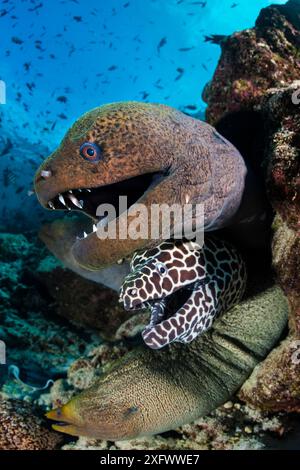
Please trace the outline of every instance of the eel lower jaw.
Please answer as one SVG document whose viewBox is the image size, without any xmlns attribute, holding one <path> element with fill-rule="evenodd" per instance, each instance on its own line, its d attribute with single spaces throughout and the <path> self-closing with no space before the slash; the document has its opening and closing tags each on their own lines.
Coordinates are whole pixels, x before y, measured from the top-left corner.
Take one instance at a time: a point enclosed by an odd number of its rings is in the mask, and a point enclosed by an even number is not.
<svg viewBox="0 0 300 470">
<path fill-rule="evenodd" d="M 79 425 L 73 422 L 77 420 L 76 417 L 76 413 L 71 404 L 71 403 L 66 404 L 68 405 L 63 405 L 62 407 L 54 409 L 46 413 L 45 415 L 47 418 L 57 422 L 54 424 L 52 424 L 52 428 L 57 431 L 70 435 L 74 436 L 78 436 L 82 434 L 81 429 Z"/>
<path fill-rule="evenodd" d="M 51 426 L 53 430 L 69 435 L 78 437 L 83 434 L 81 432 L 77 427 L 73 425 L 69 425 L 66 423 L 57 423 L 59 424 L 54 424 Z"/>
</svg>

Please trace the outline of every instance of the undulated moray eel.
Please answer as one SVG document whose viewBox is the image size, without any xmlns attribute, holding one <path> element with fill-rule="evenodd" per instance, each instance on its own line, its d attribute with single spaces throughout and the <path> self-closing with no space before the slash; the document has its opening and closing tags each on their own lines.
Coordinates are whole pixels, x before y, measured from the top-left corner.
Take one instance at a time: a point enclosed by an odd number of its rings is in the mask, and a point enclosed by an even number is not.
<svg viewBox="0 0 300 470">
<path fill-rule="evenodd" d="M 166 431 L 205 415 L 229 399 L 238 388 L 242 385 L 258 362 L 262 361 L 278 340 L 287 320 L 288 303 L 279 287 L 273 287 L 235 306 L 216 321 L 210 330 L 187 345 L 177 343 L 158 351 L 147 348 L 139 348 L 121 360 L 104 376 L 88 389 L 69 401 L 66 405 L 47 414 L 49 418 L 59 422 L 54 429 L 73 435 L 86 435 L 108 440 L 127 439 Z"/>
<path fill-rule="evenodd" d="M 150 308 L 151 313 L 150 322 L 141 334 L 146 345 L 154 349 L 159 349 L 173 342 L 189 343 L 212 326 L 214 320 L 241 300 L 246 286 L 246 266 L 239 252 L 229 243 L 214 237 L 206 237 L 203 247 L 193 241 L 175 240 L 168 240 L 151 249 L 135 253 L 130 264 L 131 273 L 124 278 L 120 293 L 120 299 L 126 310 L 136 310 Z"/>
<path fill-rule="evenodd" d="M 79 210 L 97 221 L 96 210 L 100 202 L 117 204 L 119 195 L 128 195 L 129 206 L 137 202 L 143 203 L 149 208 L 152 203 L 203 203 L 205 212 L 205 231 L 214 230 L 228 226 L 235 228 L 239 235 L 250 234 L 250 239 L 257 240 L 254 230 L 259 229 L 265 209 L 259 186 L 251 181 L 251 176 L 239 152 L 212 127 L 167 106 L 126 102 L 108 105 L 92 110 L 80 118 L 68 132 L 58 149 L 42 164 L 35 177 L 35 190 L 40 203 L 50 210 Z M 160 351 L 142 348 L 127 356 L 91 388 L 76 397 L 60 409 L 50 412 L 48 416 L 65 424 L 54 426 L 58 430 L 76 435 L 89 435 L 111 440 L 166 431 L 207 413 L 228 399 L 247 378 L 256 364 L 266 356 L 280 336 L 286 322 L 287 306 L 284 296 L 278 288 L 272 288 L 236 306 L 215 322 L 213 328 L 190 344 L 173 344 Z M 120 259 L 153 245 L 150 240 L 115 239 L 100 240 L 95 232 L 78 241 L 75 233 L 79 225 L 86 232 L 93 231 L 86 222 L 69 220 L 56 222 L 44 228 L 41 236 L 49 248 L 72 269 L 84 276 L 106 282 L 106 276 L 101 276 L 98 270 L 104 267 L 108 269 L 108 284 L 115 288 L 120 287 L 122 276 L 113 278 L 111 266 Z M 117 214 L 117 224 L 123 223 L 124 214 Z"/>
</svg>

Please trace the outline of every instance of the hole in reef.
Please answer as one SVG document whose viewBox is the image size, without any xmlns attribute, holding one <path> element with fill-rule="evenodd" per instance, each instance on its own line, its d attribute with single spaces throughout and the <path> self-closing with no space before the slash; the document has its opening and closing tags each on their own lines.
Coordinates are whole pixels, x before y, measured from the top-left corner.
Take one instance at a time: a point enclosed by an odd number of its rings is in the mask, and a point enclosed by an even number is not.
<svg viewBox="0 0 300 470">
<path fill-rule="evenodd" d="M 230 113 L 223 117 L 215 126 L 218 132 L 228 140 L 238 149 L 245 160 L 251 167 L 256 175 L 263 176 L 263 162 L 265 141 L 264 132 L 264 123 L 261 113 L 253 111 L 241 111 L 234 113 Z"/>
</svg>

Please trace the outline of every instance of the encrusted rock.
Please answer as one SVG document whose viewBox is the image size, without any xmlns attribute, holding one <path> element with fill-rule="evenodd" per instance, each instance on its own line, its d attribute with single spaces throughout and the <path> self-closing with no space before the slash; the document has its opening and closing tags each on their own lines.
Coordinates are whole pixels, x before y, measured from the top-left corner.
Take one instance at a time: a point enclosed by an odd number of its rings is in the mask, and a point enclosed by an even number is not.
<svg viewBox="0 0 300 470">
<path fill-rule="evenodd" d="M 0 450 L 52 450 L 60 447 L 63 441 L 63 437 L 59 434 L 51 431 L 46 427 L 43 419 L 36 415 L 32 407 L 24 402 L 17 400 L 0 400 Z"/>
<path fill-rule="evenodd" d="M 300 340 L 295 337 L 289 337 L 277 348 L 271 352 L 267 359 L 260 365 L 256 367 L 249 380 L 243 386 L 239 393 L 240 398 L 255 406 L 265 410 L 293 412 L 300 412 Z"/>
<path fill-rule="evenodd" d="M 265 151 L 265 155 L 267 166 L 267 186 L 269 198 L 274 208 L 291 229 L 299 232 L 300 228 L 300 100 L 296 99 L 298 91 L 300 96 L 300 79 L 282 88 L 272 89 L 267 92 L 262 101 L 260 106 L 265 124 L 267 137 L 267 143 Z"/>
<path fill-rule="evenodd" d="M 267 359 L 257 367 L 240 392 L 240 397 L 252 404 L 264 409 L 273 410 L 300 411 L 299 364 L 292 361 L 293 349 L 300 337 L 300 138 L 300 66 L 299 57 L 300 35 L 300 0 L 290 0 L 284 5 L 271 5 L 261 11 L 254 28 L 236 33 L 221 42 L 222 54 L 218 66 L 211 83 L 205 88 L 204 97 L 208 104 L 206 115 L 208 121 L 235 144 L 257 172 L 265 179 L 268 198 L 277 215 L 273 224 L 272 262 L 278 282 L 288 297 L 290 305 L 289 336 L 279 348 L 273 351 Z"/>
<path fill-rule="evenodd" d="M 207 121 L 214 125 L 226 114 L 238 111 L 252 110 L 259 102 L 269 88 L 281 86 L 299 78 L 300 74 L 299 56 L 298 55 L 300 39 L 299 25 L 300 11 L 300 5 L 298 0 L 289 0 L 286 5 L 273 5 L 261 10 L 254 28 L 235 33 L 222 42 L 222 54 L 216 71 L 212 80 L 205 89 L 203 98 L 208 104 L 206 115 Z"/>
<path fill-rule="evenodd" d="M 286 223 L 282 221 L 281 217 L 277 214 L 274 224 L 275 233 L 273 239 L 273 265 L 276 271 L 278 280 L 282 288 L 288 297 L 291 305 L 291 310 L 292 314 L 290 315 L 289 324 L 291 332 L 300 338 L 300 240 L 299 233 L 289 228 Z"/>
</svg>

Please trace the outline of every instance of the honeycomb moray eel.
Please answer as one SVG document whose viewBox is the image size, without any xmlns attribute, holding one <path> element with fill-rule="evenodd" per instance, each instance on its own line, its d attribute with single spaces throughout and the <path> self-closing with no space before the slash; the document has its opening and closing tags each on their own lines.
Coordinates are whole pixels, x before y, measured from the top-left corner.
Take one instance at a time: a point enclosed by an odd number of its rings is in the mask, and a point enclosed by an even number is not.
<svg viewBox="0 0 300 470">
<path fill-rule="evenodd" d="M 169 204 L 202 203 L 204 207 L 204 227 L 207 232 L 228 226 L 236 227 L 241 238 L 243 233 L 251 233 L 250 240 L 258 240 L 254 230 L 258 230 L 265 210 L 262 194 L 258 184 L 251 181 L 251 173 L 237 149 L 208 124 L 190 117 L 168 106 L 133 102 L 121 102 L 98 107 L 79 118 L 67 133 L 58 149 L 49 156 L 37 171 L 35 178 L 35 191 L 40 202 L 46 209 L 83 212 L 91 218 L 95 224 L 99 219 L 97 209 L 100 204 L 112 204 L 116 210 L 115 221 L 110 221 L 108 226 L 116 221 L 116 239 L 99 239 L 98 235 L 87 223 L 84 232 L 90 233 L 75 239 L 68 249 L 73 269 L 83 268 L 92 272 L 107 267 L 137 250 L 154 244 L 151 240 L 119 237 L 119 227 L 124 225 L 128 227 L 134 219 L 133 215 L 127 217 L 127 212 L 119 209 L 119 195 L 127 196 L 129 208 L 138 202 L 145 205 L 150 215 L 151 204 Z M 49 232 L 44 228 L 42 236 L 50 247 L 59 243 L 48 225 Z M 141 214 L 139 218 L 140 225 L 150 228 L 151 217 Z M 62 224 L 59 232 L 61 237 L 64 228 Z M 102 217 L 103 225 L 106 218 Z"/>
<path fill-rule="evenodd" d="M 153 349 L 159 349 L 173 342 L 189 343 L 210 328 L 215 319 L 242 300 L 246 285 L 247 277 L 246 267 L 243 259 L 233 246 L 215 237 L 205 237 L 205 241 L 203 246 L 187 240 L 169 240 L 163 242 L 153 249 L 135 253 L 130 264 L 131 273 L 124 278 L 120 293 L 120 300 L 123 304 L 125 309 L 131 311 L 149 308 L 151 313 L 150 321 L 142 333 L 145 344 Z"/>
<path fill-rule="evenodd" d="M 65 405 L 48 413 L 47 417 L 59 422 L 53 426 L 56 430 L 69 434 L 90 436 L 108 440 L 119 440 L 164 432 L 191 421 L 210 412 L 228 400 L 243 383 L 256 365 L 265 357 L 279 339 L 286 324 L 288 311 L 287 302 L 280 288 L 273 286 L 260 293 L 250 296 L 242 303 L 234 307 L 215 322 L 213 328 L 188 345 L 178 343 L 159 351 L 143 348 L 135 350 L 117 363 L 101 378 L 93 386 L 72 399 Z"/>
</svg>

